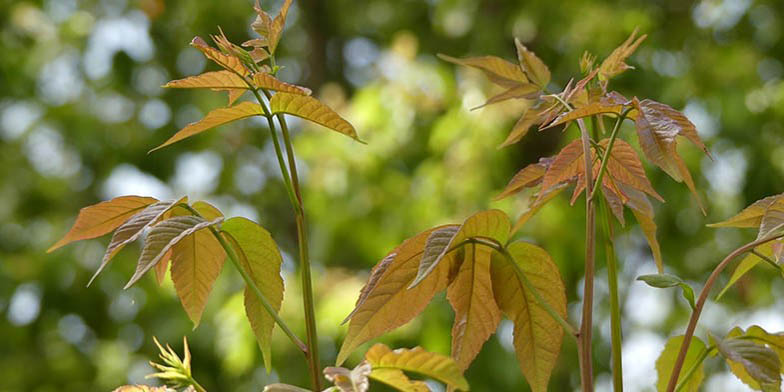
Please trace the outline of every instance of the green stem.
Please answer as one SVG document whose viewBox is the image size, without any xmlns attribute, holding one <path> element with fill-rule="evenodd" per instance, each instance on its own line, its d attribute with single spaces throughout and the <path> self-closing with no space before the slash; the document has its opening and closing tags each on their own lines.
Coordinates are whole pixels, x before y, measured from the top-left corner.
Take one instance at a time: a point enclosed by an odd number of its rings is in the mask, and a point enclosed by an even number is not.
<svg viewBox="0 0 784 392">
<path fill-rule="evenodd" d="M 614 126 L 607 146 L 604 152 L 604 154 L 601 160 L 601 165 L 594 185 L 589 197 L 592 201 L 594 198 L 597 190 L 601 189 L 601 182 L 605 173 L 612 149 L 616 139 L 621 125 L 628 113 L 630 109 L 621 113 Z"/>
<path fill-rule="evenodd" d="M 577 123 L 580 130 L 584 157 L 586 189 L 585 266 L 582 314 L 578 343 L 579 361 L 581 373 L 581 384 L 583 392 L 593 392 L 592 347 L 592 320 L 594 285 L 595 263 L 595 206 L 591 197 L 594 191 L 592 178 L 592 164 L 590 146 L 590 137 L 583 120 L 578 118 Z"/>
<path fill-rule="evenodd" d="M 688 381 L 693 375 L 699 367 L 700 365 L 715 348 L 714 346 L 709 346 L 701 351 L 695 362 L 688 370 L 685 374 L 682 380 L 679 381 L 676 387 L 676 392 L 681 391 Z"/>
<path fill-rule="evenodd" d="M 602 197 L 600 199 L 600 209 L 604 217 L 605 253 L 607 268 L 610 300 L 611 320 L 611 337 L 613 388 L 615 392 L 623 392 L 622 361 L 622 341 L 621 314 L 619 301 L 617 263 L 614 247 L 614 242 L 611 218 L 607 204 Z"/>
<path fill-rule="evenodd" d="M 207 392 L 205 388 L 198 383 L 195 379 L 191 377 L 189 380 L 190 381 L 190 385 L 194 387 L 194 389 L 198 392 Z"/>
<path fill-rule="evenodd" d="M 781 266 L 773 260 L 767 256 L 758 252 L 754 249 L 753 249 L 749 252 L 760 258 L 774 268 L 781 272 L 782 272 L 782 266 Z"/>
</svg>

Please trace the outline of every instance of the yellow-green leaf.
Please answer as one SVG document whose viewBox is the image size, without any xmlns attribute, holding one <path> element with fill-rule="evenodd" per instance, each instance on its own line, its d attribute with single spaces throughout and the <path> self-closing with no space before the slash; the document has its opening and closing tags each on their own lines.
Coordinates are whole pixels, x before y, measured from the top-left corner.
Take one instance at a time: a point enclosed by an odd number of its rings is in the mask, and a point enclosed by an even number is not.
<svg viewBox="0 0 784 392">
<path fill-rule="evenodd" d="M 278 312 L 283 301 L 284 287 L 280 272 L 282 260 L 278 247 L 268 231 L 254 222 L 242 217 L 233 217 L 222 224 L 223 231 L 229 234 L 233 246 L 240 259 L 240 263 L 274 309 Z M 267 370 L 271 372 L 271 336 L 275 321 L 266 311 L 252 289 L 247 287 L 244 294 L 244 301 L 246 313 L 261 350 Z"/>
<path fill-rule="evenodd" d="M 459 367 L 465 371 L 481 349 L 484 343 L 496 330 L 501 318 L 501 313 L 493 297 L 493 286 L 490 273 L 491 256 L 492 250 L 486 246 L 473 243 L 467 243 L 456 256 L 459 260 L 460 266 L 456 276 L 447 289 L 447 297 L 455 313 L 452 334 L 451 355 Z M 506 228 L 508 233 L 508 219 Z"/>
<path fill-rule="evenodd" d="M 262 72 L 256 72 L 253 77 L 253 81 L 256 87 L 264 89 L 301 95 L 308 95 L 312 94 L 310 89 L 281 81 L 269 74 Z"/>
<path fill-rule="evenodd" d="M 269 104 L 271 113 L 284 113 L 300 117 L 348 136 L 359 141 L 356 131 L 353 126 L 330 108 L 314 98 L 309 96 L 278 92 L 270 100 Z"/>
<path fill-rule="evenodd" d="M 165 88 L 199 88 L 222 89 L 247 89 L 248 87 L 244 79 L 235 73 L 226 70 L 221 71 L 207 72 L 199 75 L 187 77 L 183 79 L 173 80 L 162 86 Z"/>
<path fill-rule="evenodd" d="M 758 256 L 752 253 L 748 253 L 735 268 L 728 282 L 716 297 L 717 302 L 726 293 L 728 289 L 732 287 L 742 277 L 757 265 L 762 259 Z M 767 257 L 771 257 L 773 253 L 772 244 L 770 243 L 765 243 L 753 249 L 760 254 Z"/>
<path fill-rule="evenodd" d="M 784 194 L 780 194 L 778 195 L 770 196 L 759 200 L 747 207 L 739 213 L 731 218 L 724 221 L 706 225 L 709 227 L 727 227 L 750 228 L 757 228 L 761 225 L 763 217 L 768 207 L 784 196 Z"/>
<path fill-rule="evenodd" d="M 465 391 L 469 391 L 469 385 L 462 372 L 452 358 L 439 354 L 426 351 L 419 346 L 412 349 L 398 349 L 392 350 L 385 345 L 379 343 L 370 348 L 365 355 L 366 360 L 371 364 L 374 373 L 384 369 L 396 369 L 419 374 L 442 382 L 449 386 Z M 375 378 L 372 372 L 370 378 Z"/>
<path fill-rule="evenodd" d="M 704 370 L 704 365 L 700 358 L 706 347 L 703 341 L 696 337 L 693 337 L 690 344 L 684 361 L 682 370 L 679 375 L 678 382 L 684 382 L 688 370 L 695 366 L 698 366 L 689 379 L 684 385 L 681 391 L 686 392 L 697 392 L 705 377 Z M 656 387 L 658 392 L 665 392 L 684 338 L 683 335 L 670 338 L 667 342 L 664 349 L 656 361 L 657 381 Z"/>
<path fill-rule="evenodd" d="M 499 254 L 494 254 L 492 262 L 492 285 L 495 301 L 507 317 L 514 322 L 514 343 L 516 355 L 521 369 L 533 392 L 547 392 L 548 382 L 560 352 L 563 335 L 563 327 L 549 315 L 547 311 L 537 300 L 533 293 L 523 282 L 518 274 L 523 274 L 546 302 L 562 317 L 566 318 L 566 293 L 558 269 L 547 252 L 541 248 L 525 242 L 515 242 L 506 247 L 513 260 L 508 260 Z"/>
<path fill-rule="evenodd" d="M 725 358 L 732 373 L 752 389 L 768 392 L 780 392 L 781 386 L 781 362 L 777 354 L 770 348 L 763 344 L 757 343 L 750 339 L 742 339 L 743 331 L 739 328 L 734 328 L 725 339 L 717 341 L 718 352 Z"/>
<path fill-rule="evenodd" d="M 112 231 L 121 225 L 133 216 L 158 200 L 150 197 L 132 196 L 122 196 L 90 206 L 82 208 L 79 213 L 74 224 L 66 235 L 47 250 L 47 254 L 63 246 L 75 241 L 94 238 L 104 235 Z"/>
<path fill-rule="evenodd" d="M 362 343 L 379 336 L 406 323 L 423 311 L 435 293 L 445 289 L 451 262 L 443 262 L 424 280 L 416 288 L 406 289 L 416 277 L 420 260 L 423 254 L 426 241 L 432 232 L 442 227 L 438 227 L 423 232 L 405 241 L 393 250 L 379 263 L 373 269 L 368 282 L 362 290 L 355 308 L 347 318 L 350 322 L 348 331 L 337 357 L 336 364 L 341 365 L 351 352 Z"/>
<path fill-rule="evenodd" d="M 533 52 L 529 50 L 515 37 L 515 45 L 517 49 L 517 53 L 519 62 L 528 79 L 543 89 L 550 82 L 551 76 L 549 69 Z"/>
<path fill-rule="evenodd" d="M 502 102 L 511 99 L 518 99 L 522 98 L 533 99 L 538 95 L 540 88 L 532 83 L 528 83 L 515 86 L 510 88 L 490 98 L 483 104 L 470 109 L 475 110 L 491 104 Z"/>
<path fill-rule="evenodd" d="M 390 386 L 402 392 L 429 392 L 431 391 L 425 382 L 409 379 L 402 370 L 390 368 L 382 368 L 378 369 L 373 369 L 368 377 L 370 378 Z"/>
<path fill-rule="evenodd" d="M 189 124 L 159 146 L 149 151 L 152 152 L 179 141 L 218 126 L 238 120 L 257 115 L 261 115 L 263 112 L 261 107 L 257 104 L 250 102 L 242 102 L 234 106 L 216 109 L 210 112 L 202 119 L 196 122 Z"/>
<path fill-rule="evenodd" d="M 779 198 L 768 206 L 762 219 L 757 239 L 761 239 L 776 234 L 780 234 L 784 226 L 784 198 Z"/>
<path fill-rule="evenodd" d="M 142 276 L 159 262 L 175 244 L 187 236 L 201 229 L 221 223 L 223 219 L 219 218 L 211 221 L 207 221 L 202 218 L 194 216 L 178 216 L 160 222 L 152 226 L 145 240 L 145 244 L 140 257 L 138 261 L 135 273 L 125 287 L 126 289 L 138 281 Z"/>
<path fill-rule="evenodd" d="M 519 66 L 498 57 L 490 56 L 472 57 L 460 59 L 442 54 L 437 55 L 441 59 L 455 64 L 472 67 L 480 70 L 494 83 L 500 86 L 509 88 L 517 86 L 524 83 L 528 83 L 528 79 Z"/>
<path fill-rule="evenodd" d="M 107 265 L 112 258 L 126 245 L 136 240 L 143 234 L 144 230 L 157 222 L 173 207 L 181 203 L 187 203 L 187 196 L 177 200 L 161 201 L 147 206 L 146 208 L 129 219 L 117 228 L 113 234 L 111 241 L 106 250 L 100 265 L 88 283 L 88 287 L 92 283 Z"/>
</svg>

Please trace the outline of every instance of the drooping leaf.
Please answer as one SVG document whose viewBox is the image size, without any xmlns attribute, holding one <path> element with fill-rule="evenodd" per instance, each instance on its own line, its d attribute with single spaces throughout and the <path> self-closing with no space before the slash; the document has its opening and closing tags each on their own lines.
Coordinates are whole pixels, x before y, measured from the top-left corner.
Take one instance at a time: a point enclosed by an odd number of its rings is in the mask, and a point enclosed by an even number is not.
<svg viewBox="0 0 784 392">
<path fill-rule="evenodd" d="M 340 392 L 366 392 L 369 388 L 369 382 L 368 377 L 371 373 L 371 365 L 365 361 L 364 361 L 351 370 L 340 367 L 328 367 L 324 369 L 324 375 L 329 381 L 333 382 Z"/>
<path fill-rule="evenodd" d="M 396 369 L 416 373 L 442 382 L 449 386 L 466 391 L 470 390 L 467 380 L 463 377 L 463 373 L 452 358 L 439 354 L 426 351 L 419 346 L 412 349 L 398 349 L 392 350 L 385 345 L 379 343 L 370 348 L 365 355 L 365 359 L 369 362 L 374 372 L 384 369 Z M 374 379 L 374 373 L 369 376 Z"/>
<path fill-rule="evenodd" d="M 540 196 L 534 199 L 533 200 L 526 211 L 520 216 L 512 229 L 512 233 L 516 232 L 530 219 L 548 202 L 554 198 L 564 190 L 567 186 L 567 184 L 562 184 L 548 190 L 545 194 L 542 194 L 540 190 Z"/>
<path fill-rule="evenodd" d="M 202 218 L 194 216 L 178 216 L 160 222 L 152 226 L 146 238 L 144 247 L 138 261 L 136 271 L 124 288 L 126 289 L 138 281 L 143 275 L 157 264 L 175 244 L 187 236 L 201 229 L 221 223 L 223 219 L 219 218 L 211 221 L 207 221 Z"/>
<path fill-rule="evenodd" d="M 492 285 L 495 301 L 507 317 L 514 322 L 514 343 L 516 355 L 523 373 L 533 392 L 547 392 L 547 386 L 560 351 L 563 335 L 563 327 L 554 320 L 537 300 L 534 294 L 517 274 L 522 273 L 547 303 L 562 317 L 566 318 L 566 293 L 558 269 L 547 252 L 541 248 L 525 242 L 514 242 L 506 247 L 513 260 L 508 260 L 499 254 L 494 254 L 492 262 Z"/>
<path fill-rule="evenodd" d="M 538 162 L 529 165 L 519 171 L 510 181 L 502 192 L 492 200 L 500 200 L 510 196 L 519 192 L 524 188 L 532 187 L 540 184 L 546 171 L 552 162 L 553 158 L 551 156 L 546 158 L 540 158 Z"/>
<path fill-rule="evenodd" d="M 551 76 L 549 69 L 533 52 L 529 50 L 516 38 L 515 40 L 515 44 L 520 65 L 528 79 L 538 86 L 542 89 L 546 88 L 547 84 L 550 82 Z"/>
<path fill-rule="evenodd" d="M 738 328 L 734 328 L 725 339 L 717 341 L 717 347 L 720 353 L 725 359 L 733 374 L 753 389 L 768 392 L 779 392 L 781 388 L 781 363 L 776 353 L 770 348 L 762 344 L 757 343 L 750 339 L 742 339 L 743 331 Z"/>
<path fill-rule="evenodd" d="M 523 72 L 520 66 L 514 64 L 498 57 L 492 56 L 471 57 L 462 59 L 456 58 L 442 54 L 437 54 L 440 59 L 456 64 L 471 67 L 481 70 L 492 82 L 502 87 L 511 88 L 523 84 L 528 83 L 528 79 Z"/>
<path fill-rule="evenodd" d="M 663 260 L 659 243 L 656 236 L 657 228 L 654 219 L 654 211 L 649 199 L 640 191 L 620 183 L 619 187 L 628 198 L 626 204 L 631 210 L 641 228 L 650 248 L 659 273 L 663 273 Z"/>
<path fill-rule="evenodd" d="M 757 265 L 762 259 L 758 256 L 752 253 L 748 253 L 736 267 L 728 282 L 716 297 L 717 301 L 742 277 Z M 764 256 L 771 257 L 773 252 L 771 243 L 765 243 L 753 249 Z"/>
<path fill-rule="evenodd" d="M 88 287 L 92 283 L 107 265 L 112 258 L 126 245 L 136 240 L 143 234 L 144 230 L 157 222 L 173 207 L 181 203 L 187 203 L 187 196 L 177 200 L 162 201 L 148 205 L 145 209 L 133 216 L 116 229 L 102 259 L 102 262 L 88 283 Z"/>
<path fill-rule="evenodd" d="M 304 87 L 291 84 L 281 81 L 269 74 L 262 72 L 258 72 L 253 75 L 253 81 L 256 87 L 264 89 L 300 95 L 311 95 L 311 90 Z"/>
<path fill-rule="evenodd" d="M 706 225 L 709 227 L 727 227 L 750 228 L 757 228 L 761 225 L 763 217 L 768 207 L 784 196 L 784 194 L 780 194 L 778 195 L 770 196 L 757 201 L 743 210 L 741 212 L 729 219 L 724 221 Z"/>
<path fill-rule="evenodd" d="M 600 80 L 605 81 L 629 69 L 633 69 L 634 68 L 625 63 L 626 59 L 631 56 L 647 35 L 643 35 L 634 40 L 638 30 L 636 28 L 626 41 L 614 50 L 602 63 L 599 68 L 599 76 Z"/>
<path fill-rule="evenodd" d="M 475 110 L 491 104 L 502 102 L 511 99 L 522 99 L 520 98 L 535 99 L 541 89 L 533 84 L 529 83 L 527 84 L 522 84 L 508 89 L 490 98 L 485 103 L 470 109 Z"/>
<path fill-rule="evenodd" d="M 408 322 L 425 309 L 433 295 L 446 287 L 451 262 L 442 262 L 416 288 L 406 289 L 416 277 L 426 242 L 432 232 L 445 226 L 424 231 L 405 241 L 393 250 L 379 263 L 373 269 L 368 282 L 362 290 L 354 310 L 345 320 L 350 320 L 348 331 L 337 357 L 336 364 L 341 365 L 351 352 L 361 344 Z"/>
<path fill-rule="evenodd" d="M 222 269 L 226 257 L 226 253 L 220 243 L 208 228 L 198 230 L 178 242 L 170 249 L 171 255 L 171 277 L 177 294 L 185 311 L 194 324 L 194 328 L 198 326 L 208 298 L 214 284 Z M 210 220 L 224 217 L 216 208 L 205 202 L 200 201 L 193 204 L 192 208 L 200 214 L 203 219 Z"/>
<path fill-rule="evenodd" d="M 760 239 L 776 235 L 781 234 L 784 229 L 784 196 L 769 205 L 761 221 L 760 227 L 757 239 Z"/>
<path fill-rule="evenodd" d="M 82 208 L 79 213 L 74 224 L 66 235 L 56 243 L 50 247 L 47 251 L 47 254 L 63 246 L 75 241 L 94 238 L 104 235 L 114 230 L 137 213 L 141 211 L 151 204 L 155 203 L 159 200 L 150 197 L 132 196 L 122 196 L 90 206 Z"/>
<path fill-rule="evenodd" d="M 442 259 L 447 255 L 447 251 L 451 248 L 472 237 L 480 237 L 494 240 L 503 246 L 508 239 L 511 225 L 508 216 L 503 212 L 499 210 L 490 210 L 477 213 L 466 219 L 456 234 L 451 232 L 442 232 L 437 235 L 437 241 L 430 247 L 432 252 L 438 248 L 442 251 L 435 257 L 424 257 L 433 255 L 426 250 L 419 264 L 419 270 L 416 278 L 410 287 L 414 287 L 427 277 L 437 266 Z M 449 234 L 453 234 L 446 245 L 443 242 L 443 238 L 438 237 L 445 237 Z"/>
<path fill-rule="evenodd" d="M 706 350 L 705 343 L 697 337 L 693 337 L 690 344 L 684 361 L 682 370 L 679 375 L 678 382 L 684 382 L 688 370 L 695 366 L 698 366 L 689 379 L 684 385 L 681 391 L 686 392 L 698 392 L 705 376 L 704 369 L 704 365 L 702 361 L 698 362 L 702 353 Z M 664 349 L 656 361 L 657 381 L 656 387 L 658 392 L 665 392 L 669 381 L 684 338 L 684 335 L 671 337 L 667 342 Z"/>
<path fill-rule="evenodd" d="M 247 89 L 248 87 L 244 79 L 235 73 L 227 70 L 208 72 L 199 75 L 187 77 L 183 79 L 173 80 L 165 84 L 163 88 L 199 88 L 222 89 Z"/>
<path fill-rule="evenodd" d="M 451 355 L 461 370 L 467 369 L 482 347 L 484 343 L 496 330 L 501 318 L 501 313 L 494 299 L 490 270 L 492 250 L 485 246 L 472 243 L 467 243 L 455 257 L 461 257 L 459 269 L 456 276 L 447 289 L 447 298 L 455 313 L 452 331 Z"/>
<path fill-rule="evenodd" d="M 530 128 L 541 122 L 540 118 L 541 110 L 537 106 L 536 108 L 528 108 L 525 112 L 514 125 L 512 130 L 502 144 L 498 146 L 499 149 L 518 142 L 525 136 Z"/>
<path fill-rule="evenodd" d="M 283 300 L 284 286 L 280 271 L 282 260 L 278 247 L 268 231 L 252 221 L 241 217 L 234 217 L 223 223 L 222 230 L 229 234 L 230 242 L 238 256 L 240 264 L 275 310 L 279 311 Z M 263 307 L 259 299 L 250 287 L 246 287 L 244 295 L 245 311 L 262 353 L 267 370 L 271 372 L 271 337 L 275 321 Z"/>
<path fill-rule="evenodd" d="M 646 193 L 663 202 L 664 200 L 654 189 L 646 175 L 641 162 L 636 152 L 630 144 L 620 139 L 616 139 L 607 163 L 607 172 L 614 180 Z M 604 139 L 598 143 L 606 148 L 610 139 Z"/>
<path fill-rule="evenodd" d="M 353 126 L 330 108 L 313 97 L 279 92 L 270 99 L 269 105 L 271 113 L 284 113 L 300 117 L 348 136 L 359 141 L 356 131 Z"/>
<path fill-rule="evenodd" d="M 784 334 L 780 333 L 771 333 L 759 326 L 753 325 L 747 329 L 744 336 L 753 338 L 757 341 L 765 344 L 773 350 L 779 358 L 780 361 L 784 361 Z M 784 367 L 782 367 L 781 372 L 784 373 Z"/>
<path fill-rule="evenodd" d="M 369 376 L 369 378 L 390 386 L 402 392 L 430 392 L 431 390 L 425 382 L 416 380 L 411 380 L 402 370 L 390 368 L 380 368 L 378 369 L 373 369 Z"/>
<path fill-rule="evenodd" d="M 262 109 L 258 104 L 250 102 L 242 102 L 234 106 L 215 109 L 210 112 L 201 120 L 189 124 L 174 135 L 162 144 L 149 151 L 152 152 L 197 134 L 213 128 L 217 126 L 222 125 L 238 120 L 262 114 Z"/>
<path fill-rule="evenodd" d="M 642 281 L 652 287 L 659 288 L 663 288 L 680 287 L 684 298 L 685 298 L 693 310 L 695 306 L 694 292 L 691 286 L 678 277 L 673 275 L 665 274 L 658 274 L 642 275 L 637 277 L 637 280 Z"/>
<path fill-rule="evenodd" d="M 200 37 L 196 36 L 191 42 L 191 45 L 203 53 L 205 57 L 206 57 L 227 70 L 238 74 L 241 76 L 246 76 L 251 73 L 243 64 L 241 60 L 235 56 L 223 53 L 219 50 L 212 47 Z"/>
</svg>

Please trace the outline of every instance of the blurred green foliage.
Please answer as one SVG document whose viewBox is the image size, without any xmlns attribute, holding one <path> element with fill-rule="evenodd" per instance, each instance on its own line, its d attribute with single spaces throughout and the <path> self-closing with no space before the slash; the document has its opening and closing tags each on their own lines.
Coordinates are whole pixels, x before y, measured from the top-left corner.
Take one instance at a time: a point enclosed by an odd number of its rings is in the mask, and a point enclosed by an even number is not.
<svg viewBox="0 0 784 392">
<path fill-rule="evenodd" d="M 296 149 L 303 166 L 306 205 L 310 223 L 323 363 L 332 363 L 345 328 L 338 325 L 352 307 L 370 267 L 400 241 L 435 224 L 460 221 L 476 210 L 496 206 L 516 216 L 526 205 L 525 197 L 499 203 L 489 202 L 519 167 L 555 152 L 576 130 L 532 132 L 520 144 L 496 151 L 522 108 L 516 101 L 470 112 L 494 91 L 478 72 L 453 67 L 434 57 L 440 52 L 456 56 L 491 54 L 513 59 L 515 35 L 550 65 L 557 88 L 579 73 L 578 60 L 584 49 L 603 58 L 637 26 L 650 36 L 629 62 L 638 68 L 615 81 L 614 88 L 628 96 L 649 97 L 686 111 L 717 159 L 713 162 L 689 145 L 681 150 L 710 206 L 708 218 L 702 216 L 685 188 L 656 169 L 647 174 L 668 203 L 655 206 L 667 271 L 699 283 L 722 255 L 754 235 L 750 231 L 706 229 L 703 224 L 725 218 L 752 201 L 784 190 L 784 66 L 781 61 L 784 5 L 778 0 L 535 1 L 473 0 L 304 0 L 296 1 L 278 54 L 282 79 L 304 85 L 353 122 L 367 146 L 293 120 Z M 267 374 L 242 309 L 240 277 L 227 267 L 215 288 L 200 328 L 193 331 L 168 282 L 159 288 L 151 277 L 126 292 L 120 289 L 131 274 L 138 247 L 124 250 L 90 289 L 84 286 L 98 264 L 106 239 L 87 241 L 47 255 L 44 250 L 67 230 L 79 208 L 121 194 L 147 194 L 158 197 L 188 196 L 212 201 L 228 215 L 246 215 L 268 228 L 285 251 L 286 296 L 282 316 L 302 329 L 301 300 L 293 272 L 294 225 L 263 122 L 254 120 L 222 127 L 148 156 L 145 152 L 226 99 L 221 93 L 160 90 L 162 83 L 215 68 L 187 44 L 194 35 L 208 36 L 220 26 L 235 43 L 250 38 L 251 1 L 52 0 L 0 2 L 0 345 L 0 391 L 64 391 L 109 390 L 120 384 L 142 382 L 156 353 L 152 335 L 178 349 L 182 334 L 190 338 L 195 375 L 208 390 L 255 391 L 276 380 L 307 386 L 305 361 L 278 331 L 273 342 L 274 372 Z M 629 224 L 619 236 L 628 390 L 652 390 L 655 380 L 653 363 L 667 336 L 681 333 L 689 309 L 676 292 L 651 289 L 633 278 L 656 270 L 639 228 Z M 571 208 L 562 196 L 526 225 L 521 236 L 549 249 L 567 283 L 571 318 L 577 319 L 582 271 L 584 214 L 581 203 Z M 784 330 L 783 282 L 762 265 L 718 304 L 709 304 L 702 325 L 722 334 L 732 325 L 759 323 L 769 330 Z M 492 337 L 467 374 L 474 391 L 525 390 L 511 350 L 511 325 L 501 324 L 499 337 Z M 441 295 L 419 319 L 383 338 L 394 347 L 421 346 L 448 354 L 452 312 Z M 599 386 L 609 386 L 609 328 L 605 273 L 600 261 L 597 286 L 595 362 Z M 575 344 L 567 339 L 550 388 L 560 391 L 578 386 Z M 726 386 L 721 374 L 708 381 L 708 389 Z M 280 2 L 264 0 L 263 7 L 276 10 Z"/>
</svg>

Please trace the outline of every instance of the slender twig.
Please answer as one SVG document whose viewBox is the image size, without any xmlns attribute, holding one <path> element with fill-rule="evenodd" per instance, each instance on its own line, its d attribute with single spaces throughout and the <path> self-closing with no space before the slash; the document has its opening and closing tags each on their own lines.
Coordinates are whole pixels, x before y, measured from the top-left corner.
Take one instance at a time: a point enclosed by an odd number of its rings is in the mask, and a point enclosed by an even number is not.
<svg viewBox="0 0 784 392">
<path fill-rule="evenodd" d="M 580 358 L 582 392 L 593 392 L 592 356 L 591 352 L 592 334 L 592 321 L 595 261 L 595 210 L 593 200 L 588 196 L 593 194 L 592 167 L 590 144 L 590 137 L 583 120 L 578 118 L 577 123 L 580 130 L 584 157 L 586 189 L 586 222 L 585 245 L 585 271 L 583 293 L 582 317 L 579 335 L 578 349 Z"/>
<path fill-rule="evenodd" d="M 778 263 L 767 256 L 759 252 L 755 250 L 757 249 L 752 249 L 750 252 L 764 261 L 774 268 L 781 272 L 782 272 L 782 266 L 778 264 Z"/>
<path fill-rule="evenodd" d="M 616 392 L 623 392 L 622 352 L 622 340 L 621 317 L 618 288 L 617 260 L 615 254 L 612 221 L 607 204 L 604 199 L 600 197 L 600 207 L 604 219 L 605 255 L 607 267 L 609 292 L 610 297 L 611 323 L 611 337 L 613 389 Z"/>
<path fill-rule="evenodd" d="M 676 386 L 679 374 L 681 370 L 698 321 L 708 296 L 713 285 L 722 271 L 736 258 L 741 255 L 750 251 L 759 245 L 784 237 L 784 233 L 776 235 L 764 237 L 746 244 L 736 249 L 727 256 L 715 268 L 707 280 L 701 291 L 693 311 L 683 339 L 679 353 L 674 364 L 667 388 L 667 392 L 673 392 Z"/>
<path fill-rule="evenodd" d="M 692 365 L 687 371 L 682 379 L 678 383 L 676 387 L 676 392 L 681 391 L 702 363 L 711 352 L 716 349 L 715 346 L 710 346 L 703 349 L 695 361 Z"/>
</svg>

